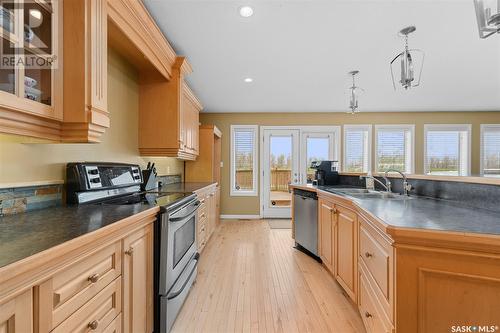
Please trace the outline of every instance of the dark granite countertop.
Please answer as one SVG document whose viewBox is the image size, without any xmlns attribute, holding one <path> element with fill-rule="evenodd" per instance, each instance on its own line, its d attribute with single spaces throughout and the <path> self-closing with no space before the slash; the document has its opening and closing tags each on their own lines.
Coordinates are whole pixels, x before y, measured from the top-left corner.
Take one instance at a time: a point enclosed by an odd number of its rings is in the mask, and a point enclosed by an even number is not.
<svg viewBox="0 0 500 333">
<path fill-rule="evenodd" d="M 312 190 L 326 190 L 331 193 L 346 197 L 355 202 L 359 207 L 378 218 L 389 226 L 400 228 L 408 228 L 469 233 L 500 235 L 500 213 L 483 209 L 469 207 L 450 201 L 424 197 L 418 197 L 414 196 L 409 199 L 400 199 L 396 200 L 375 198 L 362 198 L 346 195 L 340 192 L 334 191 L 347 186 L 307 186 Z M 298 188 L 306 188 L 304 185 Z"/>
<path fill-rule="evenodd" d="M 90 205 L 59 207 L 0 217 L 0 267 L 2 267 L 81 236 L 87 234 L 134 215 L 155 207 L 143 204 L 134 205 L 109 205 L 105 206 L 97 205 Z"/>
<path fill-rule="evenodd" d="M 164 192 L 179 192 L 190 193 L 211 185 L 216 183 L 212 182 L 182 182 L 178 183 L 168 184 L 161 187 L 161 191 Z"/>
</svg>

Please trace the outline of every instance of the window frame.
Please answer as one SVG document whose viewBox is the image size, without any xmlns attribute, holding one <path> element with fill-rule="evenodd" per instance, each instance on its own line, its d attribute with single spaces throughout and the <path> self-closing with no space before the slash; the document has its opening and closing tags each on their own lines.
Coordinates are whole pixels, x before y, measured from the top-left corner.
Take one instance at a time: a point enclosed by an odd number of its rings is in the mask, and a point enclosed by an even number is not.
<svg viewBox="0 0 500 333">
<path fill-rule="evenodd" d="M 467 132 L 468 139 L 467 146 L 467 161 L 466 165 L 467 169 L 467 173 L 464 175 L 459 175 L 455 176 L 450 174 L 450 177 L 465 176 L 471 176 L 471 165 L 472 131 L 472 124 L 424 124 L 424 150 L 423 159 L 424 175 L 430 175 L 427 164 L 427 136 L 428 132 L 433 131 L 450 131 Z M 459 161 L 461 157 L 461 152 L 459 150 Z"/>
<path fill-rule="evenodd" d="M 497 177 L 489 177 L 484 175 L 484 133 L 489 130 L 491 129 L 496 130 L 500 133 L 500 124 L 481 124 L 480 127 L 480 175 L 481 177 L 490 178 L 499 178 Z"/>
<path fill-rule="evenodd" d="M 360 172 L 363 173 L 372 172 L 372 156 L 373 152 L 372 148 L 373 134 L 373 125 L 369 124 L 356 125 L 352 125 L 348 124 L 349 125 L 343 125 L 342 144 L 343 149 L 342 154 L 342 171 L 348 173 L 355 173 L 357 172 L 348 171 L 346 170 L 347 162 L 347 143 L 346 136 L 348 131 L 355 130 L 367 130 L 368 134 L 368 155 L 367 153 L 368 159 L 367 163 L 368 167 L 368 170 Z"/>
<path fill-rule="evenodd" d="M 259 126 L 257 125 L 231 125 L 230 128 L 230 190 L 230 196 L 258 196 L 258 160 L 259 144 L 258 140 Z M 252 151 L 253 155 L 253 159 L 252 190 L 236 190 L 235 187 L 236 174 L 235 161 L 235 133 L 239 130 L 253 130 L 253 141 L 254 143 Z"/>
<path fill-rule="evenodd" d="M 375 160 L 374 169 L 376 173 L 382 172 L 378 168 L 379 155 L 378 152 L 378 135 L 379 131 L 390 130 L 394 131 L 399 130 L 409 131 L 411 140 L 409 152 L 410 156 L 409 155 L 410 161 L 410 171 L 404 170 L 403 173 L 407 174 L 411 174 L 415 173 L 415 124 L 391 124 L 389 125 L 375 125 L 374 150 Z"/>
</svg>

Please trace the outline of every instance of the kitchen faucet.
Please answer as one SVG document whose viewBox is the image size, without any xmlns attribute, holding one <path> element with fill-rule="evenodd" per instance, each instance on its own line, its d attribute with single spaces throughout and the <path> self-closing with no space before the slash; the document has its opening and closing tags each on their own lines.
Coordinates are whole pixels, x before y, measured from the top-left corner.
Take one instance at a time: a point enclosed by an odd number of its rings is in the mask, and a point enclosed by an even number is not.
<svg viewBox="0 0 500 333">
<path fill-rule="evenodd" d="M 407 196 L 409 195 L 409 191 L 412 189 L 412 185 L 407 182 L 407 178 L 405 174 L 398 170 L 394 169 L 389 169 L 385 171 L 384 176 L 385 181 L 387 185 L 388 190 L 386 191 L 391 192 L 391 185 L 392 185 L 389 179 L 388 178 L 388 173 L 391 172 L 396 172 L 400 174 L 402 176 L 403 180 L 403 193 L 406 197 Z"/>
<path fill-rule="evenodd" d="M 381 185 L 386 191 L 386 192 L 390 193 L 391 192 L 390 185 L 390 181 L 385 177 L 384 177 L 386 184 L 383 183 L 379 180 L 373 176 L 371 175 L 359 175 L 360 179 L 367 178 L 372 179 Z M 388 186 L 387 184 L 388 182 Z"/>
</svg>

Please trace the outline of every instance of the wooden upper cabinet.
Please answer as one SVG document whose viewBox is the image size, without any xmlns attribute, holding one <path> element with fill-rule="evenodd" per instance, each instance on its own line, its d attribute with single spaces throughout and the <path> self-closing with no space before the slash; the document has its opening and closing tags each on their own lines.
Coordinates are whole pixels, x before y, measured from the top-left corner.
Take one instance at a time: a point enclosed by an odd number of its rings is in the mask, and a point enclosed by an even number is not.
<svg viewBox="0 0 500 333">
<path fill-rule="evenodd" d="M 220 181 L 221 169 L 220 165 L 221 161 L 221 132 L 215 125 L 201 125 L 198 130 L 199 144 L 199 155 L 196 161 L 190 161 L 186 163 L 185 174 L 186 180 L 192 182 L 217 182 L 220 186 Z"/>
<path fill-rule="evenodd" d="M 64 57 L 65 61 L 64 78 L 64 119 L 61 134 L 62 141 L 71 142 L 99 142 L 99 138 L 110 125 L 107 102 L 107 0 L 73 0 L 64 2 Z"/>
<path fill-rule="evenodd" d="M 192 72 L 191 66 L 184 57 L 177 57 L 173 67 L 171 79 L 167 80 L 156 73 L 146 72 L 140 74 L 139 97 L 140 112 L 139 117 L 139 150 L 142 156 L 167 156 L 176 157 L 187 160 L 195 160 L 198 155 L 199 145 L 199 113 L 202 107 L 199 101 L 184 81 L 184 76 Z"/>
<path fill-rule="evenodd" d="M 55 140 L 59 139 L 60 123 L 63 117 L 63 42 L 62 35 L 63 1 L 46 1 L 3 1 L 0 5 L 3 15 L 2 24 L 0 28 L 1 38 L 0 95 L 0 132 L 39 137 Z"/>
</svg>

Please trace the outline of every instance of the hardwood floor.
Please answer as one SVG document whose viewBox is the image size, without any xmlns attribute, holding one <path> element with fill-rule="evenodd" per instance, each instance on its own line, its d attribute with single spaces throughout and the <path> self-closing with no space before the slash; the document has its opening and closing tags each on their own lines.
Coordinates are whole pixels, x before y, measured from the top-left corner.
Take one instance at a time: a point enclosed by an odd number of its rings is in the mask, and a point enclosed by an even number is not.
<svg viewBox="0 0 500 333">
<path fill-rule="evenodd" d="M 173 328 L 173 332 L 359 332 L 365 332 L 362 322 L 355 305 L 351 303 L 334 280 L 320 264 L 304 254 L 292 248 L 291 229 L 270 229 L 267 221 L 259 220 L 238 221 L 234 220 L 223 220 L 202 253 L 197 279 L 181 311 Z"/>
</svg>

